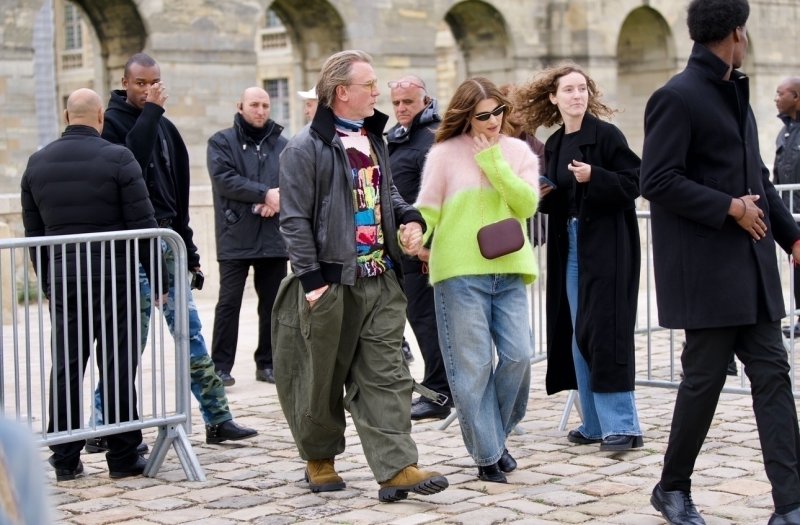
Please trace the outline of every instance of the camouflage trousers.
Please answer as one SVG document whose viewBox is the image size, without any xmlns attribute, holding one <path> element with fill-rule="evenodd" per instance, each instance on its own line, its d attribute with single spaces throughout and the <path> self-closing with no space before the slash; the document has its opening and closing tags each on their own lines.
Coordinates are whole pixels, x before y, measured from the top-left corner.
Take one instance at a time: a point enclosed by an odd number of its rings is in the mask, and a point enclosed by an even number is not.
<svg viewBox="0 0 800 525">
<path fill-rule="evenodd" d="M 186 286 L 187 293 L 191 391 L 199 403 L 202 416 L 206 425 L 216 425 L 232 419 L 223 384 L 216 373 L 214 365 L 201 332 L 202 326 L 198 311 L 190 288 Z M 161 247 L 168 271 L 169 284 L 167 305 L 160 307 L 170 333 L 174 335 L 175 311 L 175 285 L 176 271 L 174 254 L 167 244 L 162 241 Z M 142 352 L 144 352 L 148 337 L 152 305 L 150 284 L 142 267 L 140 265 L 139 274 L 141 305 L 141 330 Z M 98 424 L 103 423 L 103 418 L 100 397 L 100 385 L 95 393 L 95 412 L 94 417 Z M 189 279 L 189 274 L 183 269 L 178 269 L 180 278 Z"/>
</svg>

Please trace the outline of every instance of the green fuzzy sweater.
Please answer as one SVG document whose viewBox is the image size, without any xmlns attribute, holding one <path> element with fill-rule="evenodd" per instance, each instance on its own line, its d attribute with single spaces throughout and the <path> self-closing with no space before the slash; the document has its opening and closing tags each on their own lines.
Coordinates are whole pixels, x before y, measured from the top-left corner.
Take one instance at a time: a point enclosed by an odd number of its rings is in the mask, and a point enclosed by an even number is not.
<svg viewBox="0 0 800 525">
<path fill-rule="evenodd" d="M 526 284 L 533 282 L 538 274 L 538 266 L 529 240 L 525 219 L 532 217 L 538 205 L 538 160 L 525 142 L 501 135 L 498 144 L 475 154 L 472 136 L 461 135 L 434 145 L 429 152 L 424 169 L 420 192 L 415 205 L 423 215 L 427 225 L 424 242 L 433 235 L 429 265 L 431 284 L 450 278 L 468 275 L 504 274 L 520 274 Z M 485 259 L 480 253 L 477 241 L 477 232 L 483 226 L 511 217 L 518 219 L 525 234 L 525 244 L 519 251 L 491 260 Z"/>
</svg>

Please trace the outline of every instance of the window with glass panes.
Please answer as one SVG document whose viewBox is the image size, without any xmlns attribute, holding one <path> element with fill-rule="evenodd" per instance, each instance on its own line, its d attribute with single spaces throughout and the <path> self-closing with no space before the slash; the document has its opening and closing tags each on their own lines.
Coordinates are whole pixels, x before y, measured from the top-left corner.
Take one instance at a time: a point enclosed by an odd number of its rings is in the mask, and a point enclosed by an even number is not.
<svg viewBox="0 0 800 525">
<path fill-rule="evenodd" d="M 269 94 L 270 98 L 271 111 L 270 118 L 288 129 L 290 122 L 290 102 L 288 84 L 288 78 L 277 78 L 275 79 L 265 79 L 263 83 L 265 91 Z"/>
<path fill-rule="evenodd" d="M 73 4 L 69 2 L 65 2 L 64 7 L 65 50 L 80 50 L 82 47 L 82 39 L 81 16 L 77 7 Z"/>
</svg>

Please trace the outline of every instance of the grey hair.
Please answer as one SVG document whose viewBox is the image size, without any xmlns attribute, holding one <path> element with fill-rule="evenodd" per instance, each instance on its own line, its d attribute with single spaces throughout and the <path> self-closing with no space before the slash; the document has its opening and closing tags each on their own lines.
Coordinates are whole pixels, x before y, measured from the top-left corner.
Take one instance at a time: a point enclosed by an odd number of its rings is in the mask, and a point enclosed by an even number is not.
<svg viewBox="0 0 800 525">
<path fill-rule="evenodd" d="M 319 104 L 325 106 L 330 107 L 335 100 L 336 94 L 336 88 L 340 85 L 349 85 L 351 78 L 352 64 L 359 62 L 364 62 L 372 65 L 372 57 L 366 52 L 359 50 L 344 50 L 333 55 L 328 58 L 322 67 L 319 79 L 316 86 L 316 91 Z"/>
</svg>

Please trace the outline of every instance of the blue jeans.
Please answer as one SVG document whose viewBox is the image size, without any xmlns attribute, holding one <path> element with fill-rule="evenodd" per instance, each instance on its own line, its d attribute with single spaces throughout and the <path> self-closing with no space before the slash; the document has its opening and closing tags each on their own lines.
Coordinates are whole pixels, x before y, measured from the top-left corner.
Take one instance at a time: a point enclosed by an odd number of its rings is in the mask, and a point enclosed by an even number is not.
<svg viewBox="0 0 800 525">
<path fill-rule="evenodd" d="M 477 465 L 485 466 L 495 464 L 503 453 L 507 436 L 525 415 L 530 387 L 532 349 L 526 289 L 521 277 L 516 275 L 499 274 L 456 277 L 435 283 L 434 290 L 439 339 L 447 376 L 466 448 Z M 496 348 L 497 362 L 494 367 L 493 342 Z"/>
<path fill-rule="evenodd" d="M 190 289 L 187 285 L 186 289 L 188 312 L 191 392 L 198 401 L 204 422 L 208 425 L 216 425 L 232 419 L 223 385 L 216 372 L 201 331 L 202 326 L 199 314 Z M 175 256 L 167 243 L 162 241 L 161 246 L 162 252 L 168 271 L 169 287 L 167 304 L 160 307 L 170 332 L 174 337 L 175 309 L 175 281 L 176 277 Z M 150 284 L 142 266 L 140 264 L 139 273 L 141 312 L 141 350 L 144 352 L 148 337 L 152 305 Z M 95 408 L 94 419 L 100 425 L 103 421 L 102 407 L 99 394 L 100 390 L 99 385 L 95 392 Z M 177 278 L 189 278 L 181 271 Z"/>
<path fill-rule="evenodd" d="M 567 226 L 569 244 L 566 274 L 566 285 L 573 329 L 572 352 L 582 413 L 583 423 L 577 430 L 589 439 L 599 439 L 614 435 L 641 435 L 633 391 L 606 393 L 592 392 L 591 373 L 588 364 L 579 350 L 574 331 L 577 316 L 579 285 L 577 231 L 578 225 L 577 220 L 570 219 Z"/>
</svg>

